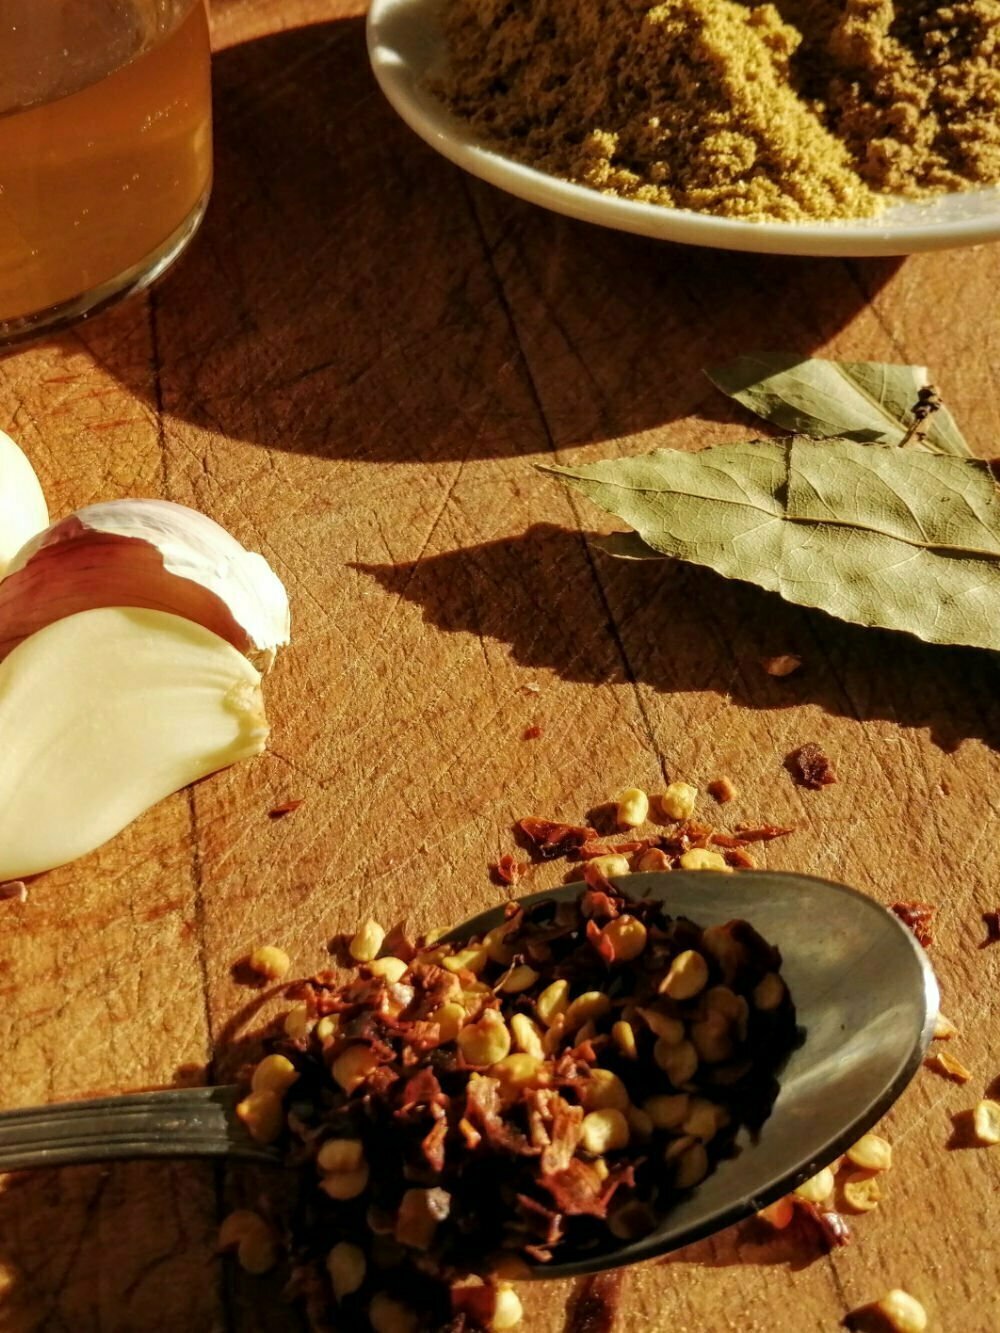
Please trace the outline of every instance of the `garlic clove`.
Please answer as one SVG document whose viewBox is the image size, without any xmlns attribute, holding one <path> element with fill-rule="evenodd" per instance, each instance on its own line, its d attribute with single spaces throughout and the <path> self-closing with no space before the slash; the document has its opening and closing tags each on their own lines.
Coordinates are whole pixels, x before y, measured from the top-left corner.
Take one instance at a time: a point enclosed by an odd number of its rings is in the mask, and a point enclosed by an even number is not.
<svg viewBox="0 0 1000 1333">
<path fill-rule="evenodd" d="M 26 541 L 47 527 L 49 520 L 45 498 L 36 474 L 24 453 L 8 435 L 0 430 L 0 578 L 2 578 L 9 564 Z"/>
<path fill-rule="evenodd" d="M 205 515 L 184 506 L 161 500 L 118 500 L 85 507 L 34 536 L 17 552 L 0 587 L 0 660 L 30 634 L 63 617 L 98 607 L 131 606 L 170 612 L 195 621 L 253 657 L 264 670 L 269 669 L 277 648 L 289 642 L 289 606 L 284 587 L 263 556 L 246 550 L 226 530 Z"/>
<path fill-rule="evenodd" d="M 170 613 L 128 608 L 102 608 L 74 614 L 39 630 L 8 655 L 0 668 L 0 882 L 32 875 L 70 861 L 97 848 L 163 797 L 217 770 L 263 751 L 268 732 L 258 671 L 232 645 L 201 626 Z"/>
</svg>

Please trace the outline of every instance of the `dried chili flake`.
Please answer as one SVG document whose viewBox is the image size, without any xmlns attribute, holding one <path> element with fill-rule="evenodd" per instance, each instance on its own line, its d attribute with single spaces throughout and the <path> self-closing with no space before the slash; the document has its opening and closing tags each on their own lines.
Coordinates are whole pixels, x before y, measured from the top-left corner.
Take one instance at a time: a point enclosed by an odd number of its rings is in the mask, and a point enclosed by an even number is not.
<svg viewBox="0 0 1000 1333">
<path fill-rule="evenodd" d="M 737 869 L 757 869 L 757 863 L 752 855 L 742 848 L 737 847 L 725 850 L 723 854 L 727 864 Z"/>
<path fill-rule="evenodd" d="M 982 919 L 986 928 L 987 936 L 985 940 L 981 942 L 979 948 L 985 948 L 993 944 L 1000 943 L 1000 909 L 995 909 L 982 914 Z"/>
<path fill-rule="evenodd" d="M 551 1194 L 555 1206 L 559 1212 L 567 1217 L 589 1215 L 601 1218 L 606 1217 L 608 1199 L 604 1195 L 605 1178 L 593 1163 L 574 1157 L 564 1170 L 543 1174 L 539 1183 Z"/>
<path fill-rule="evenodd" d="M 510 853 L 505 853 L 491 868 L 494 878 L 505 885 L 516 885 L 530 869 L 529 863 L 520 862 Z"/>
<path fill-rule="evenodd" d="M 839 1212 L 821 1207 L 796 1195 L 790 1196 L 794 1208 L 811 1223 L 828 1249 L 832 1249 L 848 1244 L 853 1237 L 848 1222 Z"/>
<path fill-rule="evenodd" d="M 598 837 L 597 831 L 587 826 L 576 826 L 534 817 L 526 817 L 518 821 L 517 827 L 530 842 L 539 857 L 546 860 L 567 855 L 577 850 L 585 843 Z"/>
<path fill-rule="evenodd" d="M 413 938 L 409 933 L 406 922 L 402 921 L 393 925 L 386 934 L 382 944 L 381 953 L 387 956 L 400 958 L 406 962 L 410 962 L 416 955 L 416 945 Z"/>
<path fill-rule="evenodd" d="M 421 1146 L 429 1167 L 435 1172 L 439 1174 L 445 1169 L 445 1144 L 448 1132 L 448 1124 L 446 1119 L 440 1117 L 423 1140 Z"/>
<path fill-rule="evenodd" d="M 454 1285 L 451 1290 L 451 1300 L 453 1312 L 471 1322 L 473 1328 L 487 1329 L 491 1327 L 496 1303 L 495 1289 L 491 1286 L 482 1283 L 475 1285 Z"/>
<path fill-rule="evenodd" d="M 526 741 L 540 738 L 543 734 L 543 729 L 541 725 L 537 723 L 533 723 L 524 729 L 522 735 L 522 739 Z"/>
<path fill-rule="evenodd" d="M 787 836 L 795 831 L 794 826 L 783 826 L 771 824 L 756 825 L 736 824 L 736 834 L 745 842 L 768 841 Z"/>
<path fill-rule="evenodd" d="M 432 1070 L 424 1068 L 406 1081 L 402 1092 L 403 1110 L 414 1107 L 430 1107 L 448 1104 L 448 1099 L 442 1091 L 440 1083 Z"/>
<path fill-rule="evenodd" d="M 659 837 L 640 838 L 613 843 L 597 841 L 588 841 L 581 844 L 577 850 L 577 854 L 582 860 L 587 860 L 610 855 L 630 855 L 643 850 L 658 843 Z"/>
<path fill-rule="evenodd" d="M 711 833 L 710 843 L 717 846 L 721 846 L 725 848 L 738 848 L 742 847 L 746 844 L 746 840 L 735 834 L 720 830 Z"/>
<path fill-rule="evenodd" d="M 609 897 L 615 893 L 614 884 L 597 862 L 592 860 L 585 863 L 583 869 L 583 880 L 590 888 L 603 896 Z"/>
<path fill-rule="evenodd" d="M 619 915 L 621 904 L 621 900 L 617 895 L 613 885 L 609 881 L 606 888 L 590 888 L 582 894 L 580 901 L 580 914 L 590 922 L 594 918 L 601 921 L 607 921 L 615 919 Z"/>
<path fill-rule="evenodd" d="M 890 905 L 890 909 L 911 931 L 925 949 L 933 943 L 933 922 L 937 909 L 935 905 L 917 901 L 897 901 Z"/>
<path fill-rule="evenodd" d="M 569 1310 L 564 1333 L 610 1333 L 616 1324 L 623 1274 L 622 1269 L 597 1274 L 585 1279 Z"/>
<path fill-rule="evenodd" d="M 803 664 L 802 658 L 794 654 L 780 654 L 774 656 L 761 658 L 760 663 L 765 672 L 772 676 L 780 678 L 786 677 L 800 670 Z"/>
<path fill-rule="evenodd" d="M 734 799 L 737 794 L 737 788 L 727 776 L 710 781 L 706 786 L 709 793 L 717 803 L 722 804 L 728 803 Z"/>
<path fill-rule="evenodd" d="M 271 808 L 268 812 L 269 818 L 276 820 L 285 816 L 299 809 L 304 803 L 304 798 L 294 798 L 285 801 Z"/>
<path fill-rule="evenodd" d="M 557 1245 L 562 1238 L 564 1229 L 563 1219 L 559 1213 L 530 1196 L 522 1193 L 516 1196 L 516 1204 L 521 1217 L 538 1235 L 544 1245 L 549 1247 Z"/>
<path fill-rule="evenodd" d="M 678 1183 L 664 1155 L 669 1131 L 653 1128 L 647 1141 L 623 1141 L 611 1121 L 622 1114 L 597 1098 L 605 1087 L 637 1106 L 665 1087 L 665 1073 L 643 1026 L 632 1059 L 622 1060 L 612 1030 L 628 1004 L 640 1015 L 661 1004 L 657 987 L 679 953 L 701 948 L 714 985 L 726 985 L 746 999 L 780 964 L 780 954 L 746 922 L 734 921 L 704 931 L 690 920 L 669 918 L 660 902 L 627 898 L 608 880 L 571 898 L 508 904 L 500 937 L 411 946 L 399 927 L 405 970 L 391 982 L 360 962 L 350 978 L 328 971 L 298 987 L 311 1017 L 336 1017 L 324 1032 L 274 1042 L 294 1065 L 297 1080 L 283 1097 L 292 1162 L 306 1170 L 307 1188 L 331 1194 L 315 1160 L 331 1139 L 360 1142 L 365 1169 L 356 1200 L 342 1208 L 319 1196 L 292 1226 L 292 1244 L 322 1273 L 322 1258 L 341 1240 L 361 1248 L 374 1273 L 387 1243 L 398 1247 L 386 1291 L 421 1313 L 426 1327 L 480 1333 L 495 1300 L 490 1282 L 473 1285 L 459 1279 L 505 1248 L 539 1264 L 615 1252 L 624 1234 L 613 1222 L 628 1207 L 654 1220 L 670 1205 Z M 723 1083 L 708 1063 L 694 1071 L 691 1090 L 726 1108 L 731 1120 L 704 1143 L 710 1169 L 730 1153 L 734 1134 L 765 1119 L 777 1090 L 776 1074 L 796 1040 L 794 1008 L 786 992 L 781 1004 L 731 1035 L 738 1082 Z M 637 948 L 609 958 L 607 933 L 624 914 L 642 924 Z M 699 999 L 672 1002 L 671 1014 L 689 1030 L 700 1020 Z M 360 1292 L 344 1330 L 362 1326 L 364 1293 Z M 480 955 L 474 971 L 453 956 L 467 946 Z M 542 996 L 553 986 L 551 1020 L 543 1017 Z M 575 1015 L 557 1008 L 560 998 L 580 1001 Z M 311 1286 L 321 1317 L 325 1288 Z"/>
<path fill-rule="evenodd" d="M 786 759 L 786 765 L 797 784 L 815 791 L 838 781 L 837 775 L 830 759 L 816 743 L 806 743 L 789 754 Z"/>
</svg>

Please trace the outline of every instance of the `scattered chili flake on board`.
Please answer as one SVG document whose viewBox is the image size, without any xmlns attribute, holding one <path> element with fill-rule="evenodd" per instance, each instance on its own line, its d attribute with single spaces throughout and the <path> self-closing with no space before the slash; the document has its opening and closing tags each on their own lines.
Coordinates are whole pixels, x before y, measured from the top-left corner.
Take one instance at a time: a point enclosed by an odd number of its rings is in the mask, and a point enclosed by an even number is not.
<svg viewBox="0 0 1000 1333">
<path fill-rule="evenodd" d="M 828 1250 L 843 1246 L 851 1241 L 852 1235 L 848 1222 L 839 1212 L 821 1207 L 796 1195 L 790 1195 L 794 1209 L 811 1221 Z"/>
<path fill-rule="evenodd" d="M 784 762 L 798 785 L 814 790 L 818 790 L 839 780 L 830 759 L 818 745 L 810 742 L 803 745 L 789 754 Z"/>
<path fill-rule="evenodd" d="M 543 729 L 540 724 L 534 723 L 529 726 L 524 730 L 522 739 L 527 740 L 539 739 L 543 734 Z"/>
<path fill-rule="evenodd" d="M 575 826 L 534 817 L 527 817 L 518 821 L 517 827 L 528 840 L 539 857 L 545 860 L 554 859 L 576 851 L 586 842 L 598 839 L 597 831 L 587 826 Z"/>
<path fill-rule="evenodd" d="M 735 831 L 739 838 L 745 842 L 768 841 L 787 836 L 795 831 L 794 826 L 781 826 L 768 824 L 758 825 L 737 824 Z"/>
<path fill-rule="evenodd" d="M 582 844 L 576 849 L 580 859 L 586 860 L 611 855 L 627 855 L 644 850 L 648 847 L 657 844 L 658 838 L 626 840 L 614 843 L 588 841 Z"/>
<path fill-rule="evenodd" d="M 920 944 L 925 948 L 931 945 L 934 939 L 932 925 L 937 909 L 934 905 L 917 901 L 898 901 L 890 905 L 890 909 L 912 932 Z"/>
<path fill-rule="evenodd" d="M 281 803 L 270 809 L 268 813 L 270 819 L 279 819 L 295 811 L 304 804 L 304 798 L 294 798 Z"/>
<path fill-rule="evenodd" d="M 528 863 L 518 862 L 511 853 L 506 853 L 491 867 L 494 877 L 505 885 L 515 885 L 520 881 L 530 868 Z"/>
<path fill-rule="evenodd" d="M 565 1333 L 611 1333 L 616 1321 L 624 1275 L 624 1270 L 618 1269 L 596 1274 L 586 1278 L 581 1285 L 568 1313 Z"/>
<path fill-rule="evenodd" d="M 725 804 L 734 799 L 737 794 L 736 788 L 729 778 L 725 777 L 711 781 L 706 785 L 709 793 L 718 804 Z"/>
<path fill-rule="evenodd" d="M 775 677 L 786 677 L 800 670 L 803 664 L 802 658 L 794 654 L 783 654 L 774 656 L 761 658 L 759 662 L 766 673 Z"/>
<path fill-rule="evenodd" d="M 738 869 L 757 869 L 757 863 L 753 856 L 742 848 L 736 847 L 724 851 L 723 855 L 728 865 Z"/>
<path fill-rule="evenodd" d="M 26 902 L 28 895 L 27 885 L 23 881 L 18 880 L 0 884 L 0 901 L 11 901 Z"/>
<path fill-rule="evenodd" d="M 987 931 L 987 938 L 981 942 L 979 948 L 985 948 L 993 944 L 1000 943 L 1000 909 L 996 909 L 981 914 Z"/>
</svg>

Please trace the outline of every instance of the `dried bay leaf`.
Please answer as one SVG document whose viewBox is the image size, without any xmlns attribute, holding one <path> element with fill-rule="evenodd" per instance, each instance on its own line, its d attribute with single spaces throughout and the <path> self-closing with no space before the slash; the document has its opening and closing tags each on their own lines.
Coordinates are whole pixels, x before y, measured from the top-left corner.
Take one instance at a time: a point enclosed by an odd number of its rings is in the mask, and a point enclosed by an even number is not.
<svg viewBox="0 0 1000 1333">
<path fill-rule="evenodd" d="M 786 430 L 821 438 L 836 437 L 867 443 L 899 445 L 911 423 L 919 392 L 929 384 L 927 368 L 920 366 L 807 359 L 783 353 L 762 353 L 742 356 L 724 366 L 705 372 L 714 384 L 757 415 Z M 951 414 L 942 406 L 927 418 L 914 445 L 933 452 L 969 458 L 970 451 Z"/>
<path fill-rule="evenodd" d="M 795 436 L 787 440 L 722 445 L 693 454 L 671 450 L 572 468 L 540 464 L 635 529 L 605 543 L 610 552 L 632 558 L 667 556 L 710 567 L 724 576 L 751 582 L 794 603 L 817 608 L 850 622 L 908 632 L 930 642 L 1000 649 L 1000 496 L 988 463 L 836 439 L 821 443 Z"/>
</svg>

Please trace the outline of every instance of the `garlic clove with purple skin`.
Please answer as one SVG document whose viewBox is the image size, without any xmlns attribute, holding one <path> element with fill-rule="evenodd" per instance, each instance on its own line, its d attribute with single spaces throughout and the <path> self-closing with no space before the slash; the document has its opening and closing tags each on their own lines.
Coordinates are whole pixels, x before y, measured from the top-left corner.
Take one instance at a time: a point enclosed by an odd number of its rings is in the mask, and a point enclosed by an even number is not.
<svg viewBox="0 0 1000 1333">
<path fill-rule="evenodd" d="M 0 661 L 30 634 L 63 617 L 99 607 L 130 606 L 170 612 L 190 619 L 221 636 L 267 671 L 278 648 L 289 642 L 289 606 L 284 587 L 263 556 L 247 550 L 218 523 L 197 511 L 165 500 L 115 500 L 85 507 L 31 537 L 15 555 L 0 586 Z"/>
</svg>

